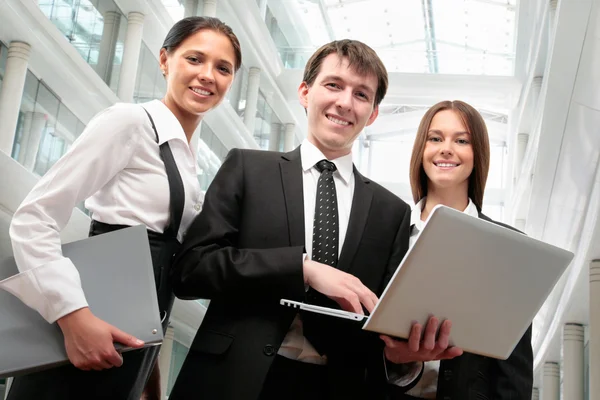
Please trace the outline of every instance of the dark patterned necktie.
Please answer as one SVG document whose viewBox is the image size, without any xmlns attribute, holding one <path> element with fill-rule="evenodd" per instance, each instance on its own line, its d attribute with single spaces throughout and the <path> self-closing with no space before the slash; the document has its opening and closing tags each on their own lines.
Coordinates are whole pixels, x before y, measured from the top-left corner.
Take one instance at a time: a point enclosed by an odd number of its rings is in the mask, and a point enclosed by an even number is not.
<svg viewBox="0 0 600 400">
<path fill-rule="evenodd" d="M 326 160 L 321 160 L 316 165 L 320 175 L 317 185 L 317 189 L 313 227 L 313 237 L 312 260 L 335 267 L 337 266 L 338 256 L 338 242 L 339 230 L 336 189 L 334 183 L 333 174 L 336 169 L 335 164 Z"/>
</svg>

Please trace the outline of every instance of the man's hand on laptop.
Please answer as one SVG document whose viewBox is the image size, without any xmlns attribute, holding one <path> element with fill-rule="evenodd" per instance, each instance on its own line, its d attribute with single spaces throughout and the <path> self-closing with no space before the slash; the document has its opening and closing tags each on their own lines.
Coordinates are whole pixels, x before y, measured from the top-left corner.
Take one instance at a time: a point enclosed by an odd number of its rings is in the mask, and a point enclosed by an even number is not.
<svg viewBox="0 0 600 400">
<path fill-rule="evenodd" d="M 386 357 L 390 362 L 398 364 L 412 362 L 422 362 L 455 358 L 463 353 L 462 349 L 457 347 L 449 346 L 449 339 L 451 328 L 451 323 L 448 319 L 442 323 L 436 341 L 436 335 L 439 323 L 437 317 L 430 317 L 421 340 L 423 326 L 417 323 L 413 324 L 408 341 L 399 341 L 385 335 L 380 335 L 380 337 L 385 343 L 384 353 Z"/>
<path fill-rule="evenodd" d="M 364 314 L 361 303 L 370 313 L 378 302 L 377 296 L 360 281 L 357 277 L 325 264 L 306 259 L 303 264 L 304 279 L 306 283 L 314 289 L 330 298 L 338 303 L 343 310 L 360 314 Z"/>
<path fill-rule="evenodd" d="M 114 347 L 115 341 L 128 347 L 139 348 L 143 346 L 144 342 L 118 329 L 93 315 L 89 308 L 85 307 L 64 316 L 57 321 L 64 335 L 67 354 L 72 364 L 76 367 L 83 370 L 102 370 L 121 366 L 123 361 L 121 356 Z"/>
</svg>

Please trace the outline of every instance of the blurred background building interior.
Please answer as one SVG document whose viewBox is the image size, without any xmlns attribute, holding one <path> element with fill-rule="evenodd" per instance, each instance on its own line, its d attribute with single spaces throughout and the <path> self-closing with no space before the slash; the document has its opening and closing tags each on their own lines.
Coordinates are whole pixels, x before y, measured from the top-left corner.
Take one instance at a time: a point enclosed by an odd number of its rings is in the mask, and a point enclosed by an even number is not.
<svg viewBox="0 0 600 400">
<path fill-rule="evenodd" d="M 228 151 L 234 147 L 282 151 L 294 149 L 306 136 L 306 117 L 296 96 L 306 59 L 323 43 L 342 38 L 359 39 L 375 49 L 389 70 L 390 86 L 376 122 L 365 129 L 352 150 L 358 170 L 412 204 L 409 182 L 409 158 L 417 126 L 426 109 L 440 100 L 462 99 L 476 107 L 486 120 L 491 144 L 491 167 L 482 211 L 492 218 L 512 225 L 531 236 L 575 252 L 574 260 L 534 319 L 533 338 L 535 379 L 533 399 L 600 399 L 600 260 L 600 206 L 600 0 L 1 0 L 0 5 L 0 255 L 10 251 L 8 225 L 14 211 L 37 180 L 63 155 L 95 114 L 117 102 L 143 102 L 162 97 L 166 86 L 158 64 L 159 49 L 169 28 L 181 17 L 193 15 L 216 16 L 231 26 L 241 41 L 244 62 L 224 103 L 206 117 L 196 132 L 200 182 L 206 190 Z M 209 301 L 177 301 L 160 358 L 166 399 Z M 87 236 L 89 216 L 80 204 L 62 235 L 65 242 Z M 0 399 L 8 382 L 0 381 Z"/>
</svg>

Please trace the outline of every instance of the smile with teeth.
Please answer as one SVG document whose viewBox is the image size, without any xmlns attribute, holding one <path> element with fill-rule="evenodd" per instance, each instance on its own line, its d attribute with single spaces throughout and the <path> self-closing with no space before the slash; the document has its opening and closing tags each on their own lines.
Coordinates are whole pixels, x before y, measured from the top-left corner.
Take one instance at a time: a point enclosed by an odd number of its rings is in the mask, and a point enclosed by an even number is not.
<svg viewBox="0 0 600 400">
<path fill-rule="evenodd" d="M 196 93 L 200 94 L 201 95 L 207 96 L 212 95 L 212 92 L 203 89 L 191 87 L 190 89 Z"/>
<path fill-rule="evenodd" d="M 334 117 L 330 115 L 327 115 L 327 119 L 339 125 L 346 126 L 350 125 L 350 122 L 339 119 Z"/>
<path fill-rule="evenodd" d="M 460 165 L 461 164 L 453 163 L 433 163 L 438 167 L 445 168 L 456 167 Z"/>
</svg>

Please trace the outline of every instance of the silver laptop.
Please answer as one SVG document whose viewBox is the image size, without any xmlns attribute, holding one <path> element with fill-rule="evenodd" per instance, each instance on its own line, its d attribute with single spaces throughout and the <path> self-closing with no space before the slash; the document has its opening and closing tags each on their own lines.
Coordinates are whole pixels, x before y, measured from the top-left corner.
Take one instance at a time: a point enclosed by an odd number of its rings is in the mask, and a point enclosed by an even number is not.
<svg viewBox="0 0 600 400">
<path fill-rule="evenodd" d="M 557 282 L 572 260 L 572 253 L 487 221 L 473 217 L 444 206 L 436 206 L 413 246 L 406 255 L 387 286 L 371 315 L 367 317 L 357 314 L 282 299 L 280 304 L 333 316 L 358 320 L 366 320 L 363 329 L 401 338 L 408 338 L 413 321 L 425 324 L 431 315 L 452 321 L 451 344 L 461 347 L 465 351 L 500 359 L 508 358 Z"/>
<path fill-rule="evenodd" d="M 144 226 L 136 226 L 70 243 L 63 246 L 63 254 L 71 259 L 80 273 L 83 289 L 91 310 L 96 316 L 144 341 L 147 346 L 160 344 L 163 338 L 150 251 L 146 230 Z M 0 378 L 28 373 L 67 363 L 68 359 L 65 351 L 63 335 L 56 324 L 49 324 L 34 310 L 26 306 L 16 297 L 4 290 L 0 290 Z M 18 272 L 14 259 L 3 253 L 0 257 L 0 280 L 9 278 Z M 119 348 L 121 352 L 129 349 Z"/>
</svg>

